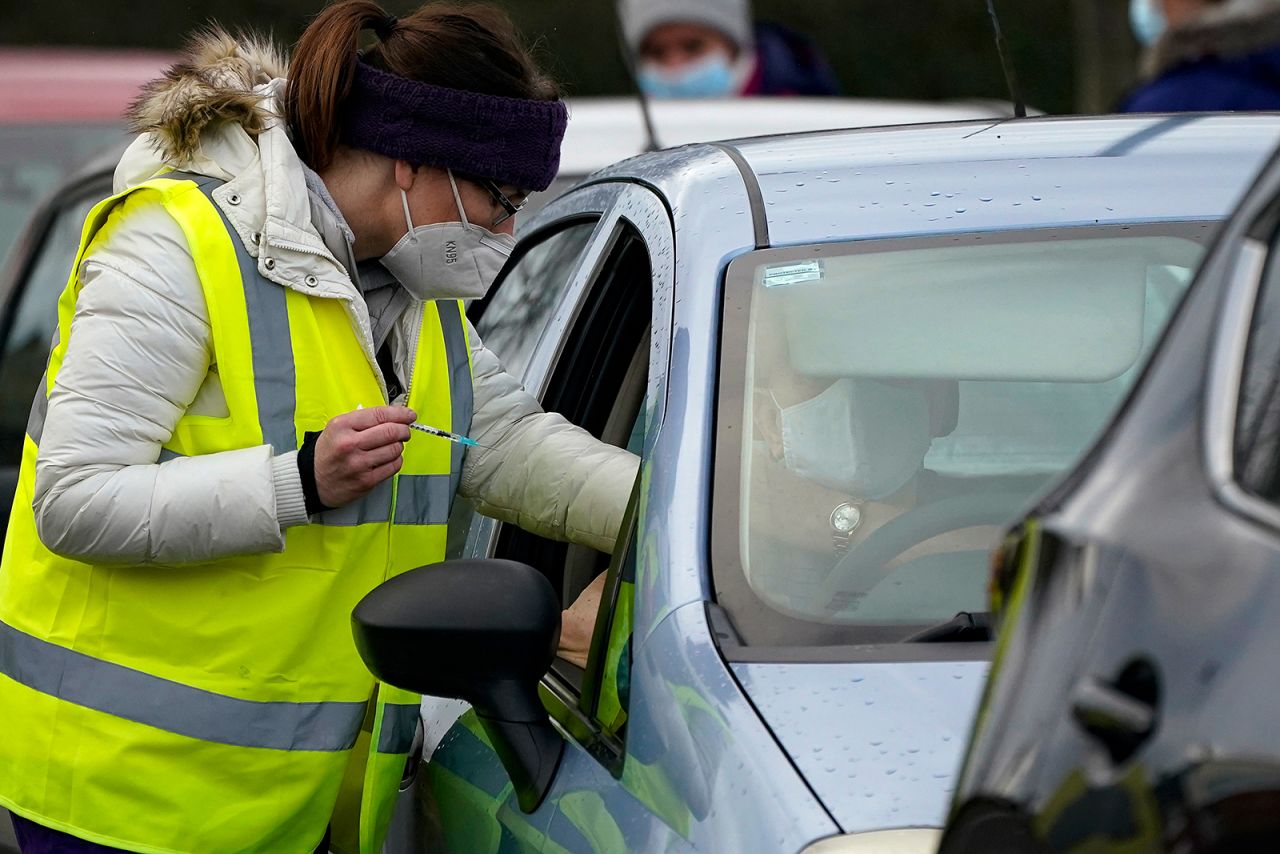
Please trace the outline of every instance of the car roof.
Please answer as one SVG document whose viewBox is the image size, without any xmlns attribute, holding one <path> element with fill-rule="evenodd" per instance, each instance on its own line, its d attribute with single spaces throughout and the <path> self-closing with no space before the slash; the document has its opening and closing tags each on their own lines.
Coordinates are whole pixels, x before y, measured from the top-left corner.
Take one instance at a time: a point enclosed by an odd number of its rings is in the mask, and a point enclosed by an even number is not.
<svg viewBox="0 0 1280 854">
<path fill-rule="evenodd" d="M 1036 118 L 967 122 L 784 135 L 733 141 L 728 145 L 751 182 L 757 183 L 771 246 L 851 238 L 894 237 L 1023 228 L 1173 220 L 1190 221 L 1219 220 L 1229 215 L 1270 153 L 1280 144 L 1280 114 L 1245 113 Z M 697 170 L 689 171 L 699 146 L 640 157 L 601 172 L 601 176 L 637 176 L 653 184 L 671 200 L 692 196 Z M 724 158 L 724 147 L 701 146 L 703 157 Z"/>
<path fill-rule="evenodd" d="M 1007 116 L 1011 112 L 1007 104 L 991 101 L 936 103 L 849 98 L 742 98 L 721 100 L 661 100 L 649 102 L 659 147 L 665 148 L 692 143 L 741 137 L 829 129 L 909 124 Z M 569 99 L 570 118 L 561 155 L 561 175 L 574 176 L 588 175 L 613 163 L 643 153 L 648 147 L 642 108 L 637 96 Z"/>
<path fill-rule="evenodd" d="M 159 51 L 5 47 L 0 49 L 0 79 L 6 82 L 0 89 L 0 124 L 73 121 L 90 122 L 121 122 L 127 107 L 138 94 L 143 84 L 160 76 L 175 58 Z"/>
</svg>

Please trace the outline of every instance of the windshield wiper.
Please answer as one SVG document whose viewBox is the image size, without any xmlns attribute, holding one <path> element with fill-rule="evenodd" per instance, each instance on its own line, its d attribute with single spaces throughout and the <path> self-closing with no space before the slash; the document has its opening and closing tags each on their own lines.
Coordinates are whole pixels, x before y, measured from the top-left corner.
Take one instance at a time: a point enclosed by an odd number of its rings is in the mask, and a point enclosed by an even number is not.
<svg viewBox="0 0 1280 854">
<path fill-rule="evenodd" d="M 907 637 L 904 642 L 911 643 L 953 643 L 986 642 L 991 640 L 990 617 L 989 612 L 960 612 L 950 620 L 928 628 Z"/>
</svg>

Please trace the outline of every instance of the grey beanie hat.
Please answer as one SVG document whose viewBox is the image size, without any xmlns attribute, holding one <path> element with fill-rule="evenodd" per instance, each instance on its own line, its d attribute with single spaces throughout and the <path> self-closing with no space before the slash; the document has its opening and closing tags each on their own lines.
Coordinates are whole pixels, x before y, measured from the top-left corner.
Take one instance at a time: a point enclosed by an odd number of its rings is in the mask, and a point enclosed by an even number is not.
<svg viewBox="0 0 1280 854">
<path fill-rule="evenodd" d="M 750 0 L 618 0 L 626 43 L 634 55 L 638 54 L 641 43 L 654 28 L 667 23 L 695 23 L 704 24 L 723 33 L 742 50 L 751 49 L 753 42 L 753 24 Z"/>
</svg>

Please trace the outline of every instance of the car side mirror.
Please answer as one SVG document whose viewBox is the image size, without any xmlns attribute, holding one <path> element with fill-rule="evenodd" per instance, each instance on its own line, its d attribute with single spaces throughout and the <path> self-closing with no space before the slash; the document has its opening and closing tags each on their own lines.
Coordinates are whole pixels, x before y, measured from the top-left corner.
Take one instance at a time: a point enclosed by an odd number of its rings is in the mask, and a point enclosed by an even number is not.
<svg viewBox="0 0 1280 854">
<path fill-rule="evenodd" d="M 538 697 L 538 684 L 554 659 L 559 638 L 561 611 L 557 596 L 546 578 L 530 566 L 506 560 L 459 559 L 414 569 L 386 581 L 364 597 L 352 612 L 353 632 L 358 651 L 373 675 L 389 685 L 423 694 L 464 700 L 472 705 L 512 781 L 522 810 L 533 812 L 547 793 L 565 746 Z"/>
</svg>

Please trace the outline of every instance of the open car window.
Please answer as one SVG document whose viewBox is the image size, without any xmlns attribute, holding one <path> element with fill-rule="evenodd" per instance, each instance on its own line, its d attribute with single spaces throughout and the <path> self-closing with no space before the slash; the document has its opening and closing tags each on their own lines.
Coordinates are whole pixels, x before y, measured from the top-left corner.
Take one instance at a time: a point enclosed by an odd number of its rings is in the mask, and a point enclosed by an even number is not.
<svg viewBox="0 0 1280 854">
<path fill-rule="evenodd" d="M 653 273 L 646 242 L 637 228 L 623 218 L 613 224 L 608 247 L 563 342 L 542 401 L 545 410 L 556 412 L 602 441 L 638 454 L 645 445 L 646 401 L 650 349 Z M 544 699 L 553 718 L 600 757 L 620 761 L 629 686 L 630 644 L 634 557 L 632 542 L 636 500 L 634 494 L 612 557 L 586 547 L 549 540 L 510 525 L 501 526 L 493 556 L 520 561 L 545 573 L 560 597 L 562 607 L 569 607 L 600 575 L 606 575 L 585 670 L 558 658 L 544 683 Z"/>
</svg>

